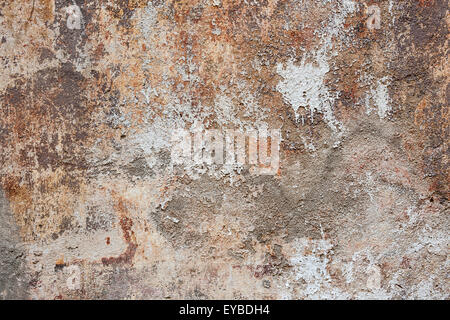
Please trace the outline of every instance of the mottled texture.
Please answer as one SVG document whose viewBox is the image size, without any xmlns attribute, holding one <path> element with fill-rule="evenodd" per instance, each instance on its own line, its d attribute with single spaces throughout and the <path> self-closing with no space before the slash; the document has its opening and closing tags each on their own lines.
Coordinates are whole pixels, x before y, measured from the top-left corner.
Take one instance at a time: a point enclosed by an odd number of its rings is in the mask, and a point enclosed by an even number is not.
<svg viewBox="0 0 450 320">
<path fill-rule="evenodd" d="M 449 299 L 449 105 L 448 30 L 450 22 L 448 0 L 375 1 L 329 0 L 165 0 L 66 0 L 0 1 L 0 280 L 0 297 L 6 299 L 316 299 Z M 207 166 L 174 167 L 171 162 L 171 135 L 176 128 L 236 129 L 241 130 L 263 127 L 281 129 L 280 169 L 275 176 L 252 175 L 247 168 Z M 374 5 L 380 9 L 380 21 L 370 17 L 368 7 Z M 75 274 L 80 286 L 70 285 Z"/>
</svg>

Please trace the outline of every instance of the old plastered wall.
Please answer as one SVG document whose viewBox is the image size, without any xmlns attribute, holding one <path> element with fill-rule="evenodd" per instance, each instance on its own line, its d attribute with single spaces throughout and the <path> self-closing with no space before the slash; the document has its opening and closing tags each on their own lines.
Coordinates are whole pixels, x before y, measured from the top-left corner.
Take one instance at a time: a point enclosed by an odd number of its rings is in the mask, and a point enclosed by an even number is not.
<svg viewBox="0 0 450 320">
<path fill-rule="evenodd" d="M 448 299 L 450 294 L 448 253 L 449 239 L 449 100 L 448 37 L 449 17 L 447 0 L 260 0 L 0 0 L 0 297 L 6 299 L 137 299 L 141 298 L 234 299 L 422 299 Z M 176 168 L 171 165 L 171 132 L 177 128 L 191 129 L 197 126 L 222 130 L 263 127 L 281 129 L 280 168 L 275 175 L 252 175 L 247 168 L 205 166 Z"/>
</svg>

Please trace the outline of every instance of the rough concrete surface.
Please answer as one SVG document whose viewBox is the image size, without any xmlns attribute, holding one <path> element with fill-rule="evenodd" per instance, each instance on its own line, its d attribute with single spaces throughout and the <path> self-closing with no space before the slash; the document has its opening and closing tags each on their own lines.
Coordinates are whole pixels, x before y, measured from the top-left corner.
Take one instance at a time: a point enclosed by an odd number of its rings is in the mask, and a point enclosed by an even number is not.
<svg viewBox="0 0 450 320">
<path fill-rule="evenodd" d="M 449 299 L 449 99 L 448 30 L 450 22 L 448 0 L 152 0 L 0 0 L 0 299 Z M 245 166 L 173 166 L 171 135 L 177 128 L 238 129 L 263 128 L 281 129 L 280 167 L 275 175 L 255 175 Z"/>
</svg>

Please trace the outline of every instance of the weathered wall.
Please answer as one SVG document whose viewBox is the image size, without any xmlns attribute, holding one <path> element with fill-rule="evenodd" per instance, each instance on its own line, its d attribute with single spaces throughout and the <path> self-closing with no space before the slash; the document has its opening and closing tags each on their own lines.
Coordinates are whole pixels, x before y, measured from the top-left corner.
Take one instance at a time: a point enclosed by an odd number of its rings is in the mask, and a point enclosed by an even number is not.
<svg viewBox="0 0 450 320">
<path fill-rule="evenodd" d="M 287 299 L 329 298 L 448 299 L 449 191 L 449 139 L 448 0 L 373 1 L 332 0 L 185 0 L 95 0 L 0 0 L 0 298 L 62 299 L 75 298 L 192 298 Z M 247 168 L 172 168 L 170 135 L 174 129 L 195 127 L 241 129 L 263 126 L 281 129 L 280 169 L 275 176 L 252 175 Z M 369 17 L 372 4 L 380 9 L 380 21 Z M 78 26 L 73 15 L 74 2 L 82 10 Z"/>
</svg>

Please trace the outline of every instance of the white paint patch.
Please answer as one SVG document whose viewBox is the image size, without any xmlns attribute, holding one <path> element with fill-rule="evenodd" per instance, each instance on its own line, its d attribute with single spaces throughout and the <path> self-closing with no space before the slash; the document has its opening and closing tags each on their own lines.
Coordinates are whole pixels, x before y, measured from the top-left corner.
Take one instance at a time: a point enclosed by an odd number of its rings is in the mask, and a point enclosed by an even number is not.
<svg viewBox="0 0 450 320">
<path fill-rule="evenodd" d="M 368 267 L 367 272 L 368 276 L 366 284 L 368 289 L 373 290 L 380 289 L 381 287 L 381 282 L 382 278 L 381 274 L 381 270 L 378 266 L 374 265 L 372 265 Z"/>
<path fill-rule="evenodd" d="M 343 292 L 338 288 L 332 286 L 332 280 L 327 268 L 330 262 L 329 256 L 333 254 L 332 250 L 333 246 L 329 241 L 321 239 L 319 240 L 312 240 L 304 238 L 296 240 L 295 247 L 296 252 L 293 255 L 290 260 L 292 266 L 295 273 L 294 278 L 298 281 L 303 281 L 306 287 L 302 290 L 301 295 L 312 299 L 348 299 L 349 295 Z"/>
<path fill-rule="evenodd" d="M 380 29 L 381 27 L 381 9 L 376 5 L 370 5 L 368 9 L 368 13 L 369 17 L 366 22 L 367 26 L 368 29 L 371 30 L 376 29 Z"/>
<path fill-rule="evenodd" d="M 322 240 L 318 240 L 310 243 L 307 239 L 300 239 L 297 248 L 297 253 L 290 259 L 295 273 L 296 280 L 302 280 L 306 281 L 306 294 L 314 294 L 320 290 L 322 282 L 331 280 L 326 267 L 329 260 L 326 256 L 329 251 L 331 250 L 332 246 L 329 242 Z M 304 252 L 312 246 L 312 252 L 310 255 Z"/>
<path fill-rule="evenodd" d="M 332 110 L 332 106 L 336 97 L 331 94 L 324 83 L 325 77 L 330 69 L 327 61 L 323 56 L 319 56 L 316 62 L 316 66 L 311 63 L 307 63 L 304 58 L 298 67 L 290 60 L 284 69 L 281 64 L 277 64 L 277 73 L 284 78 L 277 86 L 277 90 L 282 94 L 285 101 L 291 105 L 295 113 L 296 121 L 298 121 L 299 117 L 298 109 L 301 107 L 309 109 L 311 119 L 314 120 L 314 113 L 318 112 L 323 114 L 328 125 L 337 132 L 339 124 L 334 117 Z"/>
<path fill-rule="evenodd" d="M 391 100 L 389 95 L 387 81 L 388 83 L 388 78 L 384 77 L 377 82 L 377 86 L 376 90 L 372 91 L 372 95 L 376 108 L 377 108 L 379 117 L 382 119 L 386 117 L 392 109 L 391 104 Z"/>
<path fill-rule="evenodd" d="M 140 17 L 135 17 L 138 22 L 138 26 L 140 30 L 145 37 L 146 39 L 150 39 L 153 34 L 155 25 L 157 24 L 157 10 L 153 7 L 151 3 L 148 3 L 147 7 L 145 7 L 145 9 L 141 11 L 136 11 L 140 13 Z"/>
<path fill-rule="evenodd" d="M 175 223 L 179 223 L 179 219 L 169 216 L 166 216 L 166 219 L 170 220 Z"/>
</svg>

